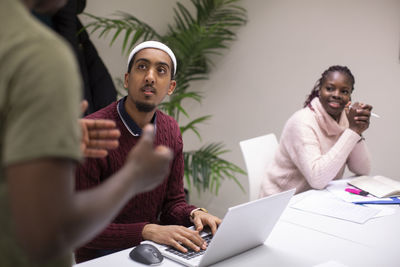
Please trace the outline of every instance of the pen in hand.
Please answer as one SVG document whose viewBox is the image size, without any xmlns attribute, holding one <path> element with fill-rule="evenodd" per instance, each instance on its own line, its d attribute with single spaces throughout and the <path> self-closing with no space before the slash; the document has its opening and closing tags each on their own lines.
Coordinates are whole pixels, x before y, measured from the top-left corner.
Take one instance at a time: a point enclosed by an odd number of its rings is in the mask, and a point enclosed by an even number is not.
<svg viewBox="0 0 400 267">
<path fill-rule="evenodd" d="M 380 116 L 378 114 L 371 112 L 371 116 L 373 117 L 380 118 Z M 348 107 L 351 108 L 353 107 L 353 104 L 352 104 Z"/>
<path fill-rule="evenodd" d="M 374 113 L 371 112 L 371 116 L 378 118 L 380 118 L 380 116 L 378 114 Z"/>
</svg>

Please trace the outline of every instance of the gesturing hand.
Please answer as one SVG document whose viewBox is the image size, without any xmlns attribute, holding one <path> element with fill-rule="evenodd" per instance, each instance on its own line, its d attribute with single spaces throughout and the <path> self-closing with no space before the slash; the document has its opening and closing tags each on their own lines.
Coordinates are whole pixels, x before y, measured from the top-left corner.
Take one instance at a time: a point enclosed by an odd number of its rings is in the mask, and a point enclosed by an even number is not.
<svg viewBox="0 0 400 267">
<path fill-rule="evenodd" d="M 349 102 L 346 107 L 346 113 L 349 123 L 349 128 L 356 132 L 360 135 L 369 127 L 371 114 L 372 106 L 367 104 L 361 103 L 355 102 L 357 103 L 352 104 Z"/>
<path fill-rule="evenodd" d="M 143 239 L 147 240 L 151 240 L 160 244 L 163 244 L 171 246 L 184 253 L 188 251 L 186 247 L 188 247 L 195 251 L 199 251 L 201 249 L 206 249 L 207 245 L 205 241 L 201 238 L 198 231 L 192 230 L 183 226 L 172 225 L 164 226 L 153 224 L 147 224 L 143 229 L 142 233 Z"/>
<path fill-rule="evenodd" d="M 81 126 L 82 136 L 80 148 L 85 157 L 98 158 L 104 157 L 108 155 L 108 150 L 117 148 L 119 144 L 118 139 L 120 136 L 120 131 L 116 129 L 116 125 L 114 121 L 110 120 L 101 119 L 97 120 L 87 119 L 79 119 L 79 125 Z M 81 111 L 83 114 L 88 107 L 88 103 L 85 99 L 81 103 Z"/>
<path fill-rule="evenodd" d="M 158 146 L 154 148 L 154 126 L 148 124 L 143 128 L 141 138 L 128 155 L 125 166 L 135 181 L 135 190 L 138 192 L 143 192 L 151 190 L 161 183 L 166 176 L 168 175 L 170 167 L 170 163 L 173 158 L 173 153 L 167 146 Z"/>
<path fill-rule="evenodd" d="M 80 119 L 79 122 L 81 126 L 82 133 L 81 146 L 81 150 L 86 158 L 87 157 L 98 158 L 107 156 L 108 150 L 117 148 L 119 144 L 118 139 L 120 136 L 120 131 L 116 129 L 116 125 L 114 121 L 101 119 L 97 120 L 89 119 Z"/>
</svg>

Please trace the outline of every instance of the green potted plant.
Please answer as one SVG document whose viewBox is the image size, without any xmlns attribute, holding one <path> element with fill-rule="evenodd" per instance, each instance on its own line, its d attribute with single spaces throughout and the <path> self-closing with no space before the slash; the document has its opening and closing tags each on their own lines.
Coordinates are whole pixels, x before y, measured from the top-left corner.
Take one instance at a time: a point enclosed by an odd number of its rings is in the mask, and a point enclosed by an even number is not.
<svg viewBox="0 0 400 267">
<path fill-rule="evenodd" d="M 209 56 L 219 54 L 236 38 L 235 30 L 246 23 L 246 10 L 238 5 L 239 0 L 190 0 L 196 11 L 194 17 L 185 6 L 177 1 L 175 9 L 174 25 L 168 25 L 168 31 L 164 34 L 159 34 L 150 26 L 133 15 L 121 12 L 117 13 L 118 19 L 105 18 L 85 13 L 92 20 L 84 27 L 92 33 L 99 32 L 98 38 L 105 37 L 112 32 L 111 46 L 118 37 L 123 37 L 122 52 L 127 53 L 139 42 L 149 40 L 158 40 L 168 45 L 175 53 L 178 63 L 178 71 L 176 76 L 177 86 L 172 96 L 161 104 L 160 108 L 179 122 L 182 135 L 189 130 L 194 132 L 201 141 L 201 136 L 196 125 L 207 121 L 211 116 L 207 115 L 191 119 L 183 105 L 183 101 L 192 100 L 201 103 L 203 95 L 191 87 L 191 81 L 208 80 L 212 63 Z M 234 174 L 246 174 L 241 168 L 221 157 L 227 151 L 221 141 L 204 145 L 197 150 L 184 151 L 185 168 L 184 173 L 189 190 L 193 187 L 199 192 L 204 191 L 209 191 L 217 195 L 223 178 L 231 179 L 244 191 L 242 186 Z M 190 119 L 189 123 L 182 125 L 180 119 L 182 115 Z"/>
</svg>

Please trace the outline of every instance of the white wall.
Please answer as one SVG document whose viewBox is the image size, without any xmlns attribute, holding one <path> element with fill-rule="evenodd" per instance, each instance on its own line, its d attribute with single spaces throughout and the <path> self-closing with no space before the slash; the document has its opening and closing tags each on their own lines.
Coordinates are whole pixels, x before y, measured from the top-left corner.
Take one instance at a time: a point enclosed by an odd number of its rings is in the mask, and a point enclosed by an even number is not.
<svg viewBox="0 0 400 267">
<path fill-rule="evenodd" d="M 400 94 L 399 90 L 400 78 L 400 0 L 249 0 L 241 2 L 248 12 L 248 24 L 239 30 L 238 39 L 224 55 L 214 60 L 215 66 L 208 81 L 195 84 L 198 90 L 205 92 L 206 97 L 201 106 L 195 105 L 187 107 L 192 117 L 209 114 L 213 115 L 212 120 L 200 128 L 204 142 L 223 141 L 231 151 L 225 158 L 245 168 L 238 143 L 241 140 L 272 132 L 279 137 L 285 122 L 292 113 L 302 107 L 303 102 L 321 73 L 328 67 L 335 64 L 347 65 L 352 71 L 356 80 L 353 99 L 373 104 L 375 112 L 382 116 L 378 119 L 372 118 L 370 128 L 365 135 L 373 156 L 373 174 L 380 174 L 400 179 L 399 156 L 397 152 L 400 147 L 398 105 Z M 108 16 L 118 10 L 129 12 L 141 18 L 161 32 L 165 32 L 167 23 L 172 23 L 174 0 L 145 0 L 116 0 L 111 2 L 106 0 L 88 0 L 86 11 L 99 15 Z M 247 201 L 247 194 L 243 194 L 233 182 L 227 181 L 223 185 L 218 197 L 200 195 L 207 204 L 199 204 L 198 196 L 192 197 L 194 204 L 207 205 L 210 210 L 222 217 L 227 207 Z M 93 36 L 92 38 L 106 64 L 114 77 L 124 75 L 127 58 L 121 56 L 120 45 L 108 46 L 109 40 L 99 40 Z M 195 136 L 188 135 L 184 137 L 185 151 L 199 147 L 199 143 Z M 239 176 L 240 180 L 247 190 L 247 177 Z M 190 0 L 180 1 L 190 6 Z"/>
</svg>

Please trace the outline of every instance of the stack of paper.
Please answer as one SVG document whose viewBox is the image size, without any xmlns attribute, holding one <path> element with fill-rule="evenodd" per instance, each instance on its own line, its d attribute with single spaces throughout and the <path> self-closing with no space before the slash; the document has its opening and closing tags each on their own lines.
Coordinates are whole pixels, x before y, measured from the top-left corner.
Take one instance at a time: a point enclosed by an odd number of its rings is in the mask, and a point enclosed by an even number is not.
<svg viewBox="0 0 400 267">
<path fill-rule="evenodd" d="M 374 217 L 380 210 L 360 205 L 357 205 L 343 201 L 326 194 L 310 194 L 301 200 L 297 202 L 290 207 L 297 209 L 327 216 L 337 218 L 362 224 L 368 220 Z"/>
</svg>

